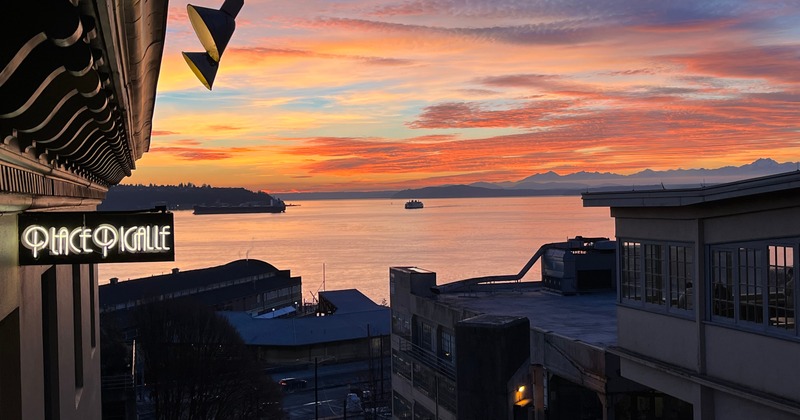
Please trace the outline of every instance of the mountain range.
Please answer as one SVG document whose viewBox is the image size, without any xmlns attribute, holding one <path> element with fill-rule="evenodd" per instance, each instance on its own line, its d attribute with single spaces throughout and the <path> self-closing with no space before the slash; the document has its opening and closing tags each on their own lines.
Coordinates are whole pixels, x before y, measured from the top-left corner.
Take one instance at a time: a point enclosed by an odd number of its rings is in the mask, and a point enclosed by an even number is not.
<svg viewBox="0 0 800 420">
<path fill-rule="evenodd" d="M 622 175 L 609 172 L 579 172 L 561 175 L 551 171 L 532 175 L 517 181 L 497 182 L 478 182 L 467 185 L 445 185 L 398 191 L 281 193 L 272 194 L 285 200 L 345 199 L 386 198 L 403 199 L 481 197 L 535 196 L 550 195 L 575 195 L 589 191 L 617 190 L 634 188 L 639 190 L 652 189 L 698 187 L 800 170 L 800 162 L 788 162 L 780 163 L 770 158 L 763 158 L 741 166 L 730 166 L 714 169 L 681 169 L 658 171 L 648 169 L 631 175 Z M 235 205 L 250 202 L 267 202 L 274 197 L 264 192 L 255 192 L 240 188 L 222 188 L 205 185 L 199 186 L 189 183 L 175 186 L 147 185 L 118 185 L 109 189 L 106 200 L 99 206 L 99 210 L 113 210 L 149 208 L 156 204 L 165 204 L 171 209 L 191 209 L 193 205 L 220 203 Z"/>
<path fill-rule="evenodd" d="M 446 185 L 398 191 L 384 197 L 393 198 L 497 197 L 513 196 L 562 195 L 575 195 L 583 192 L 634 188 L 641 189 L 686 188 L 704 186 L 800 170 L 800 162 L 787 162 L 781 163 L 769 158 L 762 158 L 741 166 L 729 166 L 713 169 L 679 169 L 660 171 L 648 169 L 629 175 L 624 175 L 608 172 L 590 172 L 582 171 L 570 174 L 560 175 L 552 171 L 532 175 L 517 181 L 495 182 L 478 182 L 466 185 Z M 330 198 L 358 198 L 358 193 L 339 192 L 341 193 L 324 193 Z M 293 194 L 280 194 L 285 199 L 314 199 L 314 193 L 303 193 L 300 197 Z"/>
<path fill-rule="evenodd" d="M 469 185 L 486 188 L 523 189 L 575 188 L 584 190 L 588 188 L 621 186 L 626 187 L 641 185 L 660 185 L 676 187 L 690 187 L 722 183 L 792 171 L 800 169 L 800 163 L 796 162 L 779 163 L 772 159 L 762 158 L 741 166 L 727 166 L 715 169 L 679 169 L 660 171 L 648 169 L 629 175 L 623 175 L 607 172 L 588 172 L 582 171 L 565 175 L 560 175 L 552 171 L 533 175 L 517 181 L 494 183 L 480 182 Z"/>
</svg>

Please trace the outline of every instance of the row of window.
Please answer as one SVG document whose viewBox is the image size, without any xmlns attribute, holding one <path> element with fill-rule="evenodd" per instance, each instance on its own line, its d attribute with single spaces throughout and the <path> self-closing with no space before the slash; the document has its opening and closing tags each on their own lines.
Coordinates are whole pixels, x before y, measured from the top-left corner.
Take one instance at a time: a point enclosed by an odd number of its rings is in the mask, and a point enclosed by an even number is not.
<svg viewBox="0 0 800 420">
<path fill-rule="evenodd" d="M 437 328 L 425 321 L 418 318 L 414 324 L 412 342 L 423 349 L 435 353 L 441 360 L 454 361 L 455 344 L 454 335 L 452 331 L 441 326 Z M 437 339 L 434 343 L 434 331 L 437 335 Z"/>
<path fill-rule="evenodd" d="M 763 326 L 768 328 L 795 331 L 794 312 L 795 300 L 793 275 L 797 258 L 797 246 L 764 242 L 710 246 L 707 255 L 707 282 L 698 282 L 698 287 L 705 285 L 709 290 L 707 303 L 712 320 L 752 326 Z M 640 305 L 655 309 L 661 308 L 669 312 L 689 314 L 693 311 L 694 265 L 694 247 L 690 245 L 622 241 L 620 247 L 620 274 L 619 293 L 621 301 L 628 305 Z"/>
<path fill-rule="evenodd" d="M 413 328 L 411 320 L 407 315 L 393 309 L 392 314 L 392 333 L 411 341 L 415 345 L 424 350 L 434 353 L 441 359 L 453 362 L 455 353 L 455 340 L 453 331 L 444 327 L 436 327 L 430 323 L 421 319 L 414 317 Z"/>
<path fill-rule="evenodd" d="M 693 250 L 691 246 L 657 244 L 626 241 L 622 243 L 621 256 L 621 268 L 620 295 L 623 300 L 637 301 L 683 311 L 693 311 L 692 291 L 693 287 Z"/>
<path fill-rule="evenodd" d="M 712 314 L 715 319 L 726 320 L 730 322 L 759 324 L 782 329 L 794 331 L 794 284 L 793 277 L 796 247 L 780 245 L 767 245 L 766 249 L 741 247 L 733 249 L 711 248 L 711 294 Z"/>
</svg>

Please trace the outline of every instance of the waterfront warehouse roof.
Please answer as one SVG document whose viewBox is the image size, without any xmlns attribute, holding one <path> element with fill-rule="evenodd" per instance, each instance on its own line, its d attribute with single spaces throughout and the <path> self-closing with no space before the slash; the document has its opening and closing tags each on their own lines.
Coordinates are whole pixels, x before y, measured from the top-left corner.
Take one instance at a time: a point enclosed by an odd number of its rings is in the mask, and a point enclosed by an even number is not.
<svg viewBox="0 0 800 420">
<path fill-rule="evenodd" d="M 338 315 L 346 313 L 372 311 L 382 307 L 356 289 L 344 289 L 346 290 L 326 291 L 319 292 L 319 297 L 320 305 L 326 308 L 324 312 L 336 313 Z"/>
<path fill-rule="evenodd" d="M 474 314 L 482 314 L 504 316 L 520 316 L 528 318 L 532 330 L 558 335 L 568 339 L 582 342 L 603 348 L 617 344 L 616 292 L 593 293 L 574 295 L 563 295 L 545 290 L 541 287 L 521 287 L 516 289 L 488 289 L 484 291 L 472 291 L 468 293 L 443 293 L 435 297 L 438 303 L 468 311 Z"/>
<path fill-rule="evenodd" d="M 278 289 L 292 285 L 300 285 L 301 281 L 299 277 L 291 277 L 289 270 L 280 270 L 268 263 L 252 259 L 243 259 L 214 267 L 183 271 L 174 271 L 167 274 L 107 284 L 99 286 L 100 308 L 112 307 L 139 300 L 148 300 L 162 296 L 173 298 L 189 294 L 207 303 L 223 301 L 228 297 L 242 296 L 246 289 L 253 290 L 253 281 L 268 283 L 262 287 Z"/>
<path fill-rule="evenodd" d="M 795 171 L 784 173 L 703 187 L 674 189 L 591 192 L 582 193 L 583 205 L 587 207 L 680 207 L 697 205 L 744 197 L 767 194 L 784 194 L 800 191 L 800 171 Z"/>
<path fill-rule="evenodd" d="M 378 306 L 378 309 L 368 311 L 341 313 L 325 316 L 267 319 L 255 318 L 245 312 L 217 312 L 227 318 L 230 323 L 235 327 L 246 344 L 253 346 L 280 346 L 285 347 L 298 346 L 363 339 L 369 336 L 390 335 L 390 308 Z"/>
<path fill-rule="evenodd" d="M 149 148 L 156 89 L 163 52 L 168 10 L 166 0 L 134 1 L 112 0 L 3 1 L 0 7 L 0 30 L 4 36 L 0 51 L 0 141 L 0 165 L 13 164 L 15 180 L 0 182 L 0 191 L 13 194 L 64 197 L 58 204 L 79 206 L 102 199 L 110 185 L 117 184 L 135 168 L 135 163 Z M 48 206 L 39 200 L 28 201 L 6 198 L 7 204 L 22 209 Z"/>
</svg>

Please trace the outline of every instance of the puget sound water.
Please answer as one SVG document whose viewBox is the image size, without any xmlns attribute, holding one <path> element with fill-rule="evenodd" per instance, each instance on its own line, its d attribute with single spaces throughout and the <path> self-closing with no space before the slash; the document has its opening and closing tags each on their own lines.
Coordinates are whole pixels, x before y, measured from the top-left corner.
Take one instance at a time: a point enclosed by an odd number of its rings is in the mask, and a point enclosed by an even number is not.
<svg viewBox="0 0 800 420">
<path fill-rule="evenodd" d="M 195 215 L 190 211 L 175 211 L 175 262 L 158 263 L 99 264 L 100 284 L 106 284 L 112 276 L 121 281 L 169 273 L 173 267 L 183 271 L 220 265 L 234 260 L 247 258 L 260 259 L 278 268 L 291 270 L 292 275 L 302 277 L 304 299 L 310 301 L 323 286 L 328 290 L 356 288 L 379 304 L 389 297 L 388 275 L 390 266 L 415 266 L 436 272 L 438 284 L 479 276 L 517 273 L 542 244 L 561 241 L 576 235 L 614 237 L 614 223 L 607 208 L 583 208 L 580 196 L 556 197 L 467 198 L 463 199 L 424 199 L 424 209 L 404 209 L 405 200 L 389 199 L 327 200 L 297 200 L 281 214 Z M 541 272 L 538 262 L 526 276 L 526 280 L 540 280 Z"/>
</svg>

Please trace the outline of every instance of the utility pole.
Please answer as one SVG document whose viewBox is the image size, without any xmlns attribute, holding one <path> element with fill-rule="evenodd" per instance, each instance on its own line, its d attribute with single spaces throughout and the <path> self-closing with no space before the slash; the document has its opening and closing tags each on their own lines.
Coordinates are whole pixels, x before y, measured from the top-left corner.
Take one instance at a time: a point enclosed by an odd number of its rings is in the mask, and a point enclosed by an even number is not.
<svg viewBox="0 0 800 420">
<path fill-rule="evenodd" d="M 372 339 L 370 331 L 370 324 L 367 324 L 368 341 L 368 360 L 369 376 L 369 380 L 372 393 L 375 391 L 374 382 L 374 367 L 372 355 Z"/>
<path fill-rule="evenodd" d="M 385 336 L 380 336 L 380 370 L 381 386 L 380 384 L 381 390 L 381 399 L 383 399 L 384 395 L 384 384 L 385 380 L 384 371 L 384 355 L 383 340 Z"/>
</svg>

